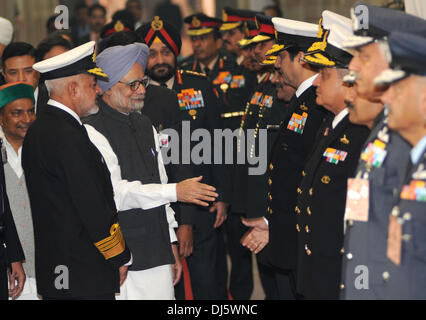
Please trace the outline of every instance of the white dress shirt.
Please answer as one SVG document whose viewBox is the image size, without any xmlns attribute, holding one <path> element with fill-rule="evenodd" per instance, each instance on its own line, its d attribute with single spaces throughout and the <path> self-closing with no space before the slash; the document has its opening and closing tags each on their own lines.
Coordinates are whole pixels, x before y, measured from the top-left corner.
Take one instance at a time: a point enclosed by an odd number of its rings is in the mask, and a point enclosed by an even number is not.
<svg viewBox="0 0 426 320">
<path fill-rule="evenodd" d="M 8 141 L 4 135 L 4 133 L 1 127 L 0 128 L 0 138 L 2 139 L 5 150 L 6 148 L 7 161 L 12 168 L 16 174 L 18 178 L 21 178 L 23 171 L 21 163 L 22 145 L 18 150 L 18 154 L 13 147 Z"/>
<path fill-rule="evenodd" d="M 332 122 L 332 128 L 335 129 L 335 128 L 345 117 L 349 112 L 350 111 L 346 108 L 344 108 L 339 114 L 335 115 L 335 116 Z"/>
<path fill-rule="evenodd" d="M 167 220 L 169 224 L 169 230 L 171 242 L 178 241 L 174 230 L 178 225 L 175 219 L 173 210 L 170 206 L 170 202 L 177 202 L 176 184 L 167 184 L 168 180 L 163 161 L 159 145 L 157 131 L 153 129 L 156 150 L 158 154 L 158 167 L 160 175 L 161 184 L 143 184 L 139 181 L 129 181 L 121 178 L 121 171 L 117 157 L 107 139 L 93 127 L 86 124 L 85 126 L 90 140 L 97 148 L 102 155 L 109 170 L 114 191 L 114 197 L 117 209 L 121 211 L 132 209 L 141 208 L 146 210 L 160 206 L 165 204 L 166 208 Z"/>
<path fill-rule="evenodd" d="M 210 72 L 213 70 L 216 63 L 219 58 L 219 55 L 211 61 L 208 66 L 207 66 L 200 62 L 200 64 L 202 72 L 205 72 L 205 68 L 208 67 Z"/>
<path fill-rule="evenodd" d="M 295 94 L 298 99 L 306 90 L 312 86 L 314 81 L 319 74 L 315 74 L 315 75 L 307 79 L 301 83 L 297 90 Z"/>
</svg>

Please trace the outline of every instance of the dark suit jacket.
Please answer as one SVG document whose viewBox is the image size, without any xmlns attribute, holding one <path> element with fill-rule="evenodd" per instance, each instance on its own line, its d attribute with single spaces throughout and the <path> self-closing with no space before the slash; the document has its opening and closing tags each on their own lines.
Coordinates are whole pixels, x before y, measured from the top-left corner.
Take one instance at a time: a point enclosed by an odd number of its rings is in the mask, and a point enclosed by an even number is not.
<svg viewBox="0 0 426 320">
<path fill-rule="evenodd" d="M 83 126 L 67 112 L 52 106 L 46 106 L 38 115 L 36 120 L 27 132 L 23 145 L 22 160 L 33 217 L 35 241 L 35 262 L 38 294 L 49 297 L 82 297 L 119 292 L 119 275 L 118 268 L 130 260 L 130 252 L 122 239 L 121 232 L 116 232 L 113 239 L 114 230 L 118 225 L 117 214 L 109 172 L 101 155 L 95 146 L 91 143 Z M 58 275 L 57 266 L 64 266 L 68 268 L 69 282 L 69 289 L 57 289 L 55 285 Z M 104 241 L 107 251 L 101 253 L 100 241 Z M 103 254 L 110 253 L 111 257 L 107 259 Z"/>
<path fill-rule="evenodd" d="M 298 247 L 297 284 L 298 292 L 308 299 L 338 299 L 341 264 L 341 255 L 340 250 L 343 245 L 343 218 L 345 210 L 347 187 L 347 179 L 354 176 L 362 146 L 370 132 L 367 127 L 350 124 L 348 114 L 332 131 L 331 124 L 320 133 L 320 138 L 304 169 L 306 174 L 297 190 L 298 195 L 297 208 L 295 214 L 297 215 Z M 324 153 L 329 148 L 345 152 L 341 154 L 342 158 L 333 163 Z"/>
</svg>

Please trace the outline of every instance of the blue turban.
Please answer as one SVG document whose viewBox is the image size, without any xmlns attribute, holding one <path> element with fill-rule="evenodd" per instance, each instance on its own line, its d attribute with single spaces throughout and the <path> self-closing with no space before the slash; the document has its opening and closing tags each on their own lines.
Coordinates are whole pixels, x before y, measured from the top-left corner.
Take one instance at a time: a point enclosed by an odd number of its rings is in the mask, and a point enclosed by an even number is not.
<svg viewBox="0 0 426 320">
<path fill-rule="evenodd" d="M 101 52 L 96 58 L 96 64 L 108 75 L 109 81 L 99 81 L 97 82 L 101 89 L 105 92 L 112 87 L 126 75 L 137 61 L 141 66 L 145 72 L 149 51 L 149 49 L 146 44 L 136 43 L 127 45 L 121 46 L 122 45 L 110 47 Z"/>
</svg>

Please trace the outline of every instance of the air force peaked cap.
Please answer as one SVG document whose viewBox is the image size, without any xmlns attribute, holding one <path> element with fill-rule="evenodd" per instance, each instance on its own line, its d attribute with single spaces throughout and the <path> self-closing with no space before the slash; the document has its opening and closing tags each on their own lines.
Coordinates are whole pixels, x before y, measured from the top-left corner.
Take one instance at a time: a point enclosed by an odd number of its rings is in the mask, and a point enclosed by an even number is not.
<svg viewBox="0 0 426 320">
<path fill-rule="evenodd" d="M 91 41 L 61 54 L 39 62 L 33 65 L 33 69 L 41 73 L 42 79 L 47 80 L 61 78 L 75 75 L 85 73 L 92 75 L 101 80 L 108 80 L 108 76 L 104 73 L 102 69 L 97 66 L 95 62 L 96 58 L 95 46 L 95 42 Z"/>
<path fill-rule="evenodd" d="M 426 76 L 426 38 L 416 35 L 396 31 L 391 33 L 388 39 L 388 44 L 391 58 L 390 65 L 391 69 L 384 70 L 375 80 L 375 84 L 378 85 L 390 84 L 401 80 L 410 75 L 415 75 Z"/>
<path fill-rule="evenodd" d="M 371 43 L 376 40 L 380 40 L 388 36 L 391 32 L 399 30 L 399 31 L 426 36 L 426 21 L 416 16 L 392 9 L 379 7 L 361 2 L 357 2 L 351 10 L 351 15 L 354 34 L 344 45 L 345 47 L 352 48 L 360 47 Z"/>
</svg>

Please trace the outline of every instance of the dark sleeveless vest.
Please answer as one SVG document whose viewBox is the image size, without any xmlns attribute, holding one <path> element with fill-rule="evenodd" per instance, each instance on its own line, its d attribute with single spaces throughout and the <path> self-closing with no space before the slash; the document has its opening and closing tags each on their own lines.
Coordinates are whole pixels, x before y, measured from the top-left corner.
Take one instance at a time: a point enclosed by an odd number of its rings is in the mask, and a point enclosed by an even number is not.
<svg viewBox="0 0 426 320">
<path fill-rule="evenodd" d="M 138 113 L 127 115 L 121 113 L 107 105 L 103 100 L 98 99 L 99 110 L 97 114 L 88 117 L 83 121 L 92 126 L 106 137 L 118 159 L 121 170 L 122 179 L 130 181 L 140 181 L 144 184 L 154 183 L 161 184 L 158 166 L 157 156 L 151 122 L 147 117 Z M 120 226 L 133 258 L 133 263 L 129 270 L 134 271 L 147 269 L 163 265 L 174 263 L 174 259 L 169 232 L 169 227 L 166 214 L 165 205 L 147 210 L 135 209 L 120 211 L 118 215 Z"/>
</svg>

